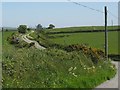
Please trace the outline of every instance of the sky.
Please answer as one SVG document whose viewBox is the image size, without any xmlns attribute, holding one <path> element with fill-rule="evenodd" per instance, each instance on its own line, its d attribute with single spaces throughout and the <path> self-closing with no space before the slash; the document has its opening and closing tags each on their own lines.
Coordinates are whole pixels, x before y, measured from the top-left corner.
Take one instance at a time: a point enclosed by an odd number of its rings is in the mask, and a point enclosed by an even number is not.
<svg viewBox="0 0 120 90">
<path fill-rule="evenodd" d="M 54 24 L 57 28 L 61 27 L 65 27 L 82 26 L 103 26 L 104 24 L 104 13 L 102 13 L 86 8 L 82 6 L 80 6 L 70 2 L 2 2 L 2 26 L 7 27 L 17 27 L 21 24 L 24 24 L 30 27 L 34 27 L 38 24 L 40 24 L 44 27 L 46 27 L 50 24 Z M 102 11 L 104 11 L 104 6 L 107 6 L 108 11 L 115 15 L 114 16 L 108 13 L 108 25 L 112 25 L 112 20 L 114 25 L 117 25 L 118 21 L 118 18 L 115 17 L 118 17 L 118 3 L 116 2 L 81 2 L 79 3 L 95 9 Z"/>
</svg>

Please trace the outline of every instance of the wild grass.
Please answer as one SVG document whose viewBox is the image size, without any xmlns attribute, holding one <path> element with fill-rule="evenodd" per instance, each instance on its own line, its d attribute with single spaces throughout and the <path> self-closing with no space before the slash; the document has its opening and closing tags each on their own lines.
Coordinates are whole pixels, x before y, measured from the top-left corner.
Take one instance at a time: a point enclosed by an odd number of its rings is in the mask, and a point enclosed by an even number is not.
<svg viewBox="0 0 120 90">
<path fill-rule="evenodd" d="M 108 61 L 101 60 L 98 64 L 99 65 L 94 65 L 90 59 L 84 58 L 86 57 L 79 52 L 74 52 L 68 53 L 62 50 L 52 49 L 41 50 L 41 51 L 34 48 L 27 49 L 23 48 L 24 49 L 13 50 L 13 49 L 8 52 L 4 51 L 3 54 L 3 87 L 6 88 L 31 88 L 93 88 L 95 87 L 104 81 L 109 79 L 115 75 L 115 70 L 116 69 L 109 67 L 113 65 Z"/>
<path fill-rule="evenodd" d="M 98 64 L 94 64 L 90 58 L 88 58 L 81 52 L 73 51 L 75 52 L 69 52 L 69 53 L 63 50 L 50 48 L 44 50 L 40 50 L 33 48 L 35 47 L 27 48 L 17 48 L 13 45 L 9 44 L 10 43 L 6 40 L 8 36 L 9 36 L 14 32 L 4 32 L 3 35 L 3 59 L 2 63 L 3 71 L 2 69 L 3 75 L 3 88 L 93 88 L 105 81 L 108 80 L 114 76 L 116 72 L 115 68 L 110 62 L 105 59 L 100 59 Z"/>
</svg>

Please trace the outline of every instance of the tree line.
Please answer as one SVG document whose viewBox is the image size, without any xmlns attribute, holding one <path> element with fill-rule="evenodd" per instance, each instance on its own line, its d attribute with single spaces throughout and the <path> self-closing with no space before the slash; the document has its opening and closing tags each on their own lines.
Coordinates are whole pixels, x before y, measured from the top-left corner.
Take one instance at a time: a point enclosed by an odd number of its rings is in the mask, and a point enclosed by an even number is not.
<svg viewBox="0 0 120 90">
<path fill-rule="evenodd" d="M 48 24 L 50 25 L 46 28 L 42 28 L 44 27 L 40 24 L 38 24 L 35 29 L 36 31 L 40 31 L 44 29 L 51 29 L 55 28 L 55 25 L 51 24 Z M 19 25 L 18 29 L 17 27 L 19 33 L 26 33 L 27 29 L 28 31 L 31 30 L 31 28 L 27 28 L 27 25 Z"/>
</svg>

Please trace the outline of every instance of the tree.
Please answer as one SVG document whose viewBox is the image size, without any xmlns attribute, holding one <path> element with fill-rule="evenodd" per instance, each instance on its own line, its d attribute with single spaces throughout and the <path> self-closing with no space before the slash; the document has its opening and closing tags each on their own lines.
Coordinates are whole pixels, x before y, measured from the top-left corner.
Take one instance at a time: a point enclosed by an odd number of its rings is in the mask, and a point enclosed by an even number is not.
<svg viewBox="0 0 120 90">
<path fill-rule="evenodd" d="M 52 29 L 56 27 L 52 24 L 50 24 L 48 28 L 48 29 Z"/>
<path fill-rule="evenodd" d="M 36 26 L 36 30 L 39 31 L 43 29 L 41 24 L 39 24 Z"/>
<path fill-rule="evenodd" d="M 5 30 L 8 31 L 8 29 Z"/>
<path fill-rule="evenodd" d="M 32 28 L 27 28 L 28 31 L 32 30 L 30 29 Z"/>
<path fill-rule="evenodd" d="M 18 30 L 19 33 L 26 33 L 27 27 L 26 25 L 19 25 Z"/>
</svg>

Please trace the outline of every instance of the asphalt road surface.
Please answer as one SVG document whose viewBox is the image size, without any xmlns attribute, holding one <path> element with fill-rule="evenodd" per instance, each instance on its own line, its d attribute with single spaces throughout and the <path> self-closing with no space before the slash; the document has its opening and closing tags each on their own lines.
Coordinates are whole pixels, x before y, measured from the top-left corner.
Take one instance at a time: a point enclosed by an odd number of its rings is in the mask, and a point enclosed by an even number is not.
<svg viewBox="0 0 120 90">
<path fill-rule="evenodd" d="M 114 63 L 117 69 L 117 72 L 115 76 L 116 77 L 111 78 L 113 79 L 108 80 L 95 88 L 118 88 L 118 73 L 120 70 L 118 67 L 118 62 L 116 61 L 112 61 L 113 65 Z M 120 63 L 119 64 L 120 66 Z M 119 70 L 118 71 L 118 69 L 119 69 Z M 119 75 L 120 75 L 120 74 L 119 73 Z"/>
</svg>

